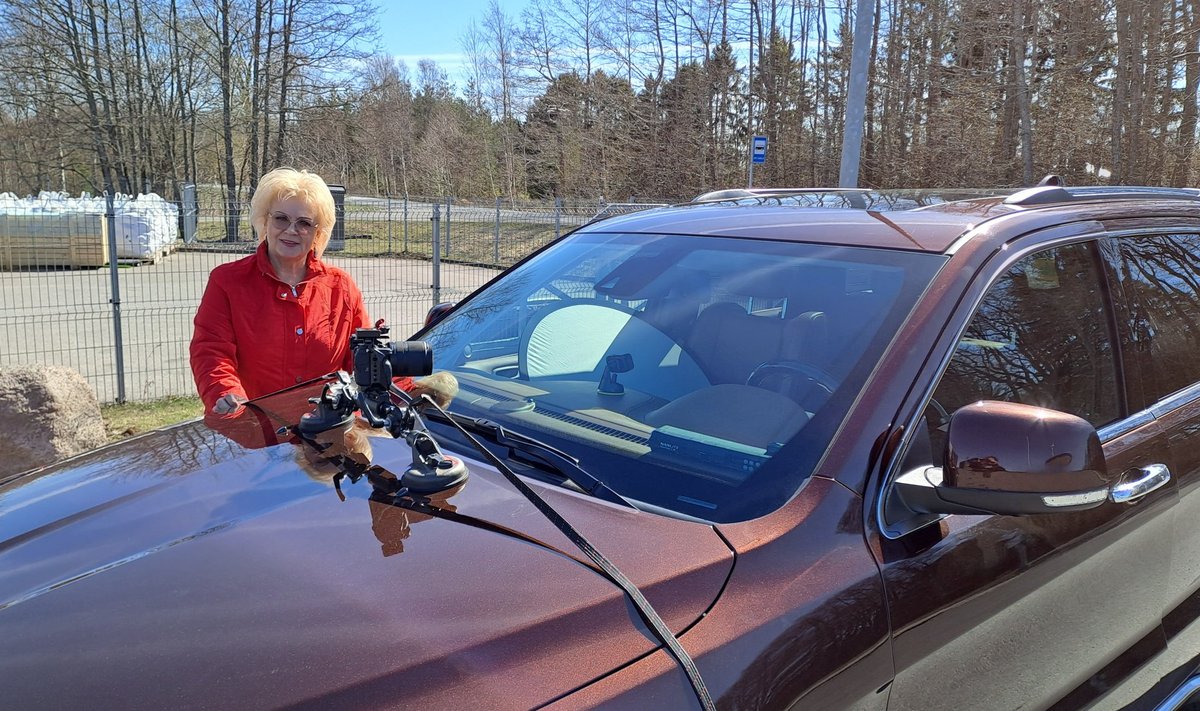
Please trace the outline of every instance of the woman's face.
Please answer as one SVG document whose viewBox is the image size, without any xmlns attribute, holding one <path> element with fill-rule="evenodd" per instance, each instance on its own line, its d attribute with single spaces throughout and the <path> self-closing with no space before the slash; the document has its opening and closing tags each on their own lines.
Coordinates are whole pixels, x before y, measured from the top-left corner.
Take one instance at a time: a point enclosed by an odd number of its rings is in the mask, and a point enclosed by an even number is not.
<svg viewBox="0 0 1200 711">
<path fill-rule="evenodd" d="M 308 253 L 312 250 L 317 228 L 314 212 L 303 198 L 296 196 L 286 199 L 279 199 L 273 202 L 266 216 L 266 239 L 270 253 L 277 258 L 290 261 L 306 260 Z"/>
</svg>

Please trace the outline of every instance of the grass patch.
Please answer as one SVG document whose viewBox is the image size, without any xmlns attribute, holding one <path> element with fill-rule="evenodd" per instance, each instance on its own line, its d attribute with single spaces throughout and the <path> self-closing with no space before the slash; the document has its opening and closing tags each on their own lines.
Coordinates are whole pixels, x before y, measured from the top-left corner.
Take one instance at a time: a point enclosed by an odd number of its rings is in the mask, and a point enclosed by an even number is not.
<svg viewBox="0 0 1200 711">
<path fill-rule="evenodd" d="M 183 397 L 175 396 L 152 401 L 100 405 L 108 441 L 113 441 L 197 417 L 203 414 L 203 405 L 198 397 Z"/>
</svg>

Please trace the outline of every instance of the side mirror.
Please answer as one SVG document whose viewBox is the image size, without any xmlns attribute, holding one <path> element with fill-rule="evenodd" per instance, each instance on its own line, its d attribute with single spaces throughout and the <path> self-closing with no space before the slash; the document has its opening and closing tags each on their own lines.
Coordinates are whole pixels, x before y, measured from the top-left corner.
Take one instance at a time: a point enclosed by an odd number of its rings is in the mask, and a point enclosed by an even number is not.
<svg viewBox="0 0 1200 711">
<path fill-rule="evenodd" d="M 1109 497 L 1110 487 L 1105 460 L 1096 430 L 1090 423 L 1074 415 L 1022 404 L 983 401 L 958 409 L 950 419 L 943 468 L 921 467 L 906 472 L 895 481 L 895 492 L 909 509 L 922 513 L 1004 514 L 1019 515 L 1081 510 L 1097 507 Z"/>
<path fill-rule="evenodd" d="M 431 307 L 427 313 L 424 325 L 426 328 L 436 323 L 446 316 L 453 309 L 456 304 L 453 302 L 442 302 Z"/>
</svg>

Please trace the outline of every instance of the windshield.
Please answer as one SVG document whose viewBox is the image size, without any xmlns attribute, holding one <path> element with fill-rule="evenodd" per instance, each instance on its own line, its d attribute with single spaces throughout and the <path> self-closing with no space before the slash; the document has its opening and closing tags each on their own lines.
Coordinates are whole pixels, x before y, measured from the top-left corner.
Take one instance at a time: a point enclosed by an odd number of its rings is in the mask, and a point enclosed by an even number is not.
<svg viewBox="0 0 1200 711">
<path fill-rule="evenodd" d="M 811 473 L 880 354 L 943 259 L 936 255 L 762 240 L 666 235 L 588 233 L 570 236 L 522 264 L 474 296 L 421 336 L 433 346 L 436 369 L 453 372 L 461 387 L 451 409 L 531 435 L 579 459 L 582 468 L 640 506 L 716 522 L 743 520 L 768 513 L 791 498 Z M 447 426 L 434 425 L 439 436 L 454 439 Z"/>
</svg>

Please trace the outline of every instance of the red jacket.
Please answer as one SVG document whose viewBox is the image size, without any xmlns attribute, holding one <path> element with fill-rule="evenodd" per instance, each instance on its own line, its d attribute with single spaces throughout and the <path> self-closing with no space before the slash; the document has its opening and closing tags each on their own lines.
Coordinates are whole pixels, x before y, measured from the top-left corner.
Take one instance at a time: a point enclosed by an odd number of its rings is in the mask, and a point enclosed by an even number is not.
<svg viewBox="0 0 1200 711">
<path fill-rule="evenodd" d="M 208 412 L 222 395 L 232 393 L 252 399 L 337 370 L 352 371 L 353 362 L 348 340 L 356 328 L 371 326 L 361 293 L 350 275 L 309 255 L 307 278 L 293 289 L 275 276 L 263 242 L 255 254 L 214 268 L 194 320 L 194 333 L 190 348 L 190 361 L 197 389 Z"/>
</svg>

